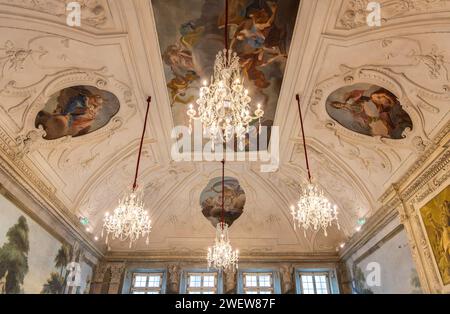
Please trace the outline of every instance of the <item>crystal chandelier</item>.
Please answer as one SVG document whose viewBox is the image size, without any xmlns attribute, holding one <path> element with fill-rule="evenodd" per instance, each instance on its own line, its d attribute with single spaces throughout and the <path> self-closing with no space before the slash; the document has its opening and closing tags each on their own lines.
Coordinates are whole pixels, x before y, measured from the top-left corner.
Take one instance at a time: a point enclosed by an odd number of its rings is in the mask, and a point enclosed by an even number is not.
<svg viewBox="0 0 450 314">
<path fill-rule="evenodd" d="M 214 66 L 214 70 L 209 87 L 206 81 L 203 82 L 203 87 L 200 88 L 199 97 L 196 102 L 199 108 L 196 111 L 191 103 L 186 111 L 189 118 L 189 126 L 192 131 L 192 120 L 200 120 L 203 126 L 204 134 L 209 134 L 213 150 L 216 143 L 227 142 L 236 135 L 239 143 L 239 148 L 243 151 L 245 136 L 249 130 L 249 126 L 252 121 L 258 120 L 260 125 L 261 118 L 264 114 L 260 103 L 252 115 L 250 105 L 251 99 L 241 77 L 239 58 L 235 52 L 228 48 L 228 1 L 225 0 L 225 49 L 217 54 Z"/>
<path fill-rule="evenodd" d="M 233 251 L 229 238 L 228 233 L 228 225 L 224 221 L 224 175 L 225 159 L 222 162 L 222 204 L 221 221 L 216 226 L 216 236 L 215 243 L 213 247 L 208 248 L 207 260 L 208 264 L 208 269 L 211 268 L 217 269 L 220 271 L 224 270 L 225 271 L 231 270 L 234 271 L 238 268 L 238 250 Z"/>
<path fill-rule="evenodd" d="M 131 248 L 132 243 L 136 241 L 141 237 L 146 237 L 146 244 L 149 245 L 149 234 L 151 230 L 151 221 L 145 207 L 143 199 L 144 194 L 142 189 L 131 189 L 123 198 L 119 200 L 119 205 L 114 210 L 113 214 L 106 213 L 105 215 L 102 233 L 103 238 L 103 232 L 106 231 L 106 243 L 108 243 L 108 238 L 110 234 L 112 239 L 118 239 L 122 241 L 129 240 L 129 247 Z"/>
<path fill-rule="evenodd" d="M 304 228 L 304 234 L 306 237 L 306 231 L 310 228 L 315 230 L 322 229 L 327 237 L 327 227 L 331 226 L 334 220 L 339 230 L 338 218 L 337 215 L 338 213 L 336 205 L 332 205 L 329 200 L 325 197 L 323 192 L 317 184 L 312 183 L 311 175 L 306 147 L 304 131 L 299 95 L 297 93 L 296 98 L 298 105 L 303 141 L 306 165 L 308 176 L 308 183 L 302 187 L 301 195 L 296 207 L 291 205 L 291 212 L 294 222 L 294 229 L 298 226 Z"/>
<path fill-rule="evenodd" d="M 207 257 L 208 265 L 208 269 L 212 267 L 213 268 L 223 270 L 234 270 L 238 268 L 238 251 L 233 251 L 232 247 L 229 240 L 228 233 L 228 225 L 225 223 L 219 222 L 216 227 L 216 233 L 215 246 L 208 248 L 208 253 Z"/>
<path fill-rule="evenodd" d="M 142 237 L 146 237 L 146 244 L 149 245 L 149 234 L 151 230 L 151 221 L 149 217 L 148 211 L 145 210 L 145 205 L 143 200 L 144 196 L 144 192 L 142 188 L 138 188 L 137 181 L 142 150 L 146 127 L 151 99 L 151 97 L 148 97 L 147 102 L 147 108 L 145 117 L 144 126 L 141 138 L 135 174 L 134 182 L 132 187 L 119 202 L 118 207 L 114 209 L 112 215 L 106 213 L 103 221 L 102 238 L 106 231 L 106 243 L 108 243 L 108 239 L 110 235 L 113 240 L 118 239 L 122 241 L 128 240 L 130 249 L 135 241 Z"/>
</svg>

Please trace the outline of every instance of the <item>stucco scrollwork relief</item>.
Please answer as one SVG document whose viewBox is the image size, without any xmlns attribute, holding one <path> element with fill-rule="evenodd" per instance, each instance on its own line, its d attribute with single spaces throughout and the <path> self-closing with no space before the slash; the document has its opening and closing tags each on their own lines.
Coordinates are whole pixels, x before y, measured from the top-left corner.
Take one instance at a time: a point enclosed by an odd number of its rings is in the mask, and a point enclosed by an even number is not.
<svg viewBox="0 0 450 314">
<path fill-rule="evenodd" d="M 450 9 L 450 1 L 446 0 L 381 0 L 377 1 L 381 4 L 382 16 L 382 24 L 393 20 L 410 16 L 416 16 L 425 13 L 440 11 L 445 11 Z M 363 27 L 367 25 L 366 19 L 368 14 L 367 7 L 370 0 L 344 0 L 338 18 L 336 25 L 336 28 L 349 30 Z"/>
<path fill-rule="evenodd" d="M 79 0 L 76 2 L 80 5 L 81 13 L 81 25 L 87 24 L 91 27 L 103 29 L 106 28 L 110 28 L 113 24 L 109 6 L 106 0 Z M 32 10 L 48 14 L 59 19 L 65 23 L 67 14 L 67 3 L 71 1 L 61 0 L 0 0 L 0 5 L 5 5 Z"/>
</svg>

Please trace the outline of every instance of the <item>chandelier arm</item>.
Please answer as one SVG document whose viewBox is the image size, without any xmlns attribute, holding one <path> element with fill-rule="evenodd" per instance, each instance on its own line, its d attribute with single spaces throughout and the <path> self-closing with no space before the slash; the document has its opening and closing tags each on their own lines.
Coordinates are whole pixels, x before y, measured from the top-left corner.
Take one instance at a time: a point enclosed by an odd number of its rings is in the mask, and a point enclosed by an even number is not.
<svg viewBox="0 0 450 314">
<path fill-rule="evenodd" d="M 298 106 L 302 134 L 304 151 L 305 155 L 306 167 L 307 167 L 308 177 L 309 182 L 311 182 L 311 173 L 309 165 L 307 150 L 306 146 L 305 135 L 304 130 L 303 121 L 300 103 L 300 98 L 299 94 L 296 94 L 296 98 Z"/>
<path fill-rule="evenodd" d="M 143 130 L 141 139 L 140 144 L 137 162 L 136 166 L 136 170 L 135 175 L 133 186 L 133 191 L 136 190 L 140 163 L 142 150 L 143 146 L 143 143 L 145 135 L 146 128 L 148 117 L 151 99 L 151 97 L 150 95 L 147 99 L 147 106 L 146 113 L 145 117 Z"/>
</svg>

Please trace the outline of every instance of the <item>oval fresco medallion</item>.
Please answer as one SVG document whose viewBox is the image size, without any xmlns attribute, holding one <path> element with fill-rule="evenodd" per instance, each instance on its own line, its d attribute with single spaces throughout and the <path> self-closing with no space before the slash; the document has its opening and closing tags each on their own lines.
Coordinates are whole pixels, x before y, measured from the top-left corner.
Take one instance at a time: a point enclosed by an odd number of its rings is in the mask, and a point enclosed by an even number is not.
<svg viewBox="0 0 450 314">
<path fill-rule="evenodd" d="M 234 221 L 242 215 L 246 200 L 245 192 L 241 187 L 237 179 L 230 177 L 225 177 L 224 184 L 225 189 L 224 194 L 224 220 L 230 227 Z M 200 196 L 200 204 L 202 208 L 202 213 L 212 224 L 215 227 L 221 218 L 222 208 L 222 177 L 218 177 L 210 180 L 207 186 L 202 192 Z"/>
<path fill-rule="evenodd" d="M 376 85 L 365 83 L 361 83 L 350 86 L 343 87 L 335 91 L 327 98 L 326 105 L 327 113 L 342 126 L 348 129 L 358 133 L 370 136 L 379 136 L 392 139 L 401 139 L 405 137 L 403 134 L 406 128 L 412 130 L 413 126 L 410 116 L 403 109 L 397 97 L 391 92 L 386 89 Z"/>
<path fill-rule="evenodd" d="M 46 104 L 43 110 L 38 113 L 35 123 L 36 127 L 42 126 L 46 133 L 45 139 L 52 140 L 67 136 L 78 137 L 96 131 L 104 126 L 116 115 L 120 108 L 120 104 L 118 98 L 113 94 L 107 91 L 101 90 L 95 87 L 82 85 L 66 88 L 52 95 Z"/>
</svg>

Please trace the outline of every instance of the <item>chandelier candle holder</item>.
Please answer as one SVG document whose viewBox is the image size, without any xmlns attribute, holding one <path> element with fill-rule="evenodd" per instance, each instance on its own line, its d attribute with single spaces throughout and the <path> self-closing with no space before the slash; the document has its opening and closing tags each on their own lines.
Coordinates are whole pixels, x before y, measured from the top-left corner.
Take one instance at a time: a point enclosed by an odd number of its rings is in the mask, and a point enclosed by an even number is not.
<svg viewBox="0 0 450 314">
<path fill-rule="evenodd" d="M 225 24 L 224 29 L 225 45 L 225 49 L 217 54 L 214 66 L 214 71 L 209 86 L 205 79 L 199 93 L 199 97 L 196 102 L 198 106 L 196 111 L 193 104 L 189 104 L 187 114 L 189 117 L 189 128 L 192 132 L 192 120 L 200 120 L 202 124 L 205 136 L 209 133 L 213 151 L 216 143 L 228 142 L 236 136 L 238 140 L 240 149 L 243 150 L 244 146 L 245 137 L 249 130 L 250 123 L 255 120 L 259 120 L 259 128 L 261 125 L 261 119 L 264 114 L 260 103 L 252 115 L 250 106 L 251 98 L 248 91 L 244 86 L 244 81 L 241 76 L 239 58 L 235 52 L 228 48 L 228 1 L 225 0 Z"/>
<path fill-rule="evenodd" d="M 125 193 L 124 197 L 119 200 L 119 204 L 114 210 L 112 214 L 106 213 L 103 222 L 103 226 L 101 236 L 103 237 L 106 231 L 106 244 L 108 244 L 108 239 L 111 234 L 112 240 L 117 239 L 121 241 L 129 241 L 130 249 L 133 243 L 142 237 L 146 237 L 146 244 L 149 245 L 149 234 L 151 230 L 151 221 L 147 210 L 145 210 L 144 197 L 144 192 L 142 188 L 138 186 L 137 182 L 142 151 L 149 111 L 151 97 L 148 97 L 147 102 L 147 107 L 142 135 L 141 138 L 135 174 L 134 182 L 130 190 Z"/>
<path fill-rule="evenodd" d="M 311 229 L 317 230 L 321 229 L 324 231 L 324 235 L 327 236 L 327 228 L 331 226 L 335 220 L 338 230 L 340 227 L 338 221 L 338 213 L 337 206 L 332 204 L 324 195 L 323 191 L 317 184 L 313 183 L 309 164 L 304 131 L 303 121 L 300 103 L 300 97 L 297 93 L 296 98 L 299 112 L 305 158 L 306 165 L 308 176 L 308 183 L 302 186 L 300 198 L 297 203 L 297 207 L 291 205 L 291 212 L 294 222 L 294 229 L 296 230 L 297 226 L 303 228 L 305 237 L 306 237 L 306 230 Z"/>
<path fill-rule="evenodd" d="M 238 250 L 233 251 L 229 238 L 228 233 L 228 224 L 225 223 L 224 218 L 224 177 L 225 159 L 222 162 L 222 205 L 221 220 L 216 226 L 216 234 L 215 243 L 213 247 L 209 247 L 207 256 L 208 268 L 212 268 L 216 269 L 220 271 L 228 271 L 230 270 L 234 272 L 238 267 L 239 254 Z"/>
</svg>

